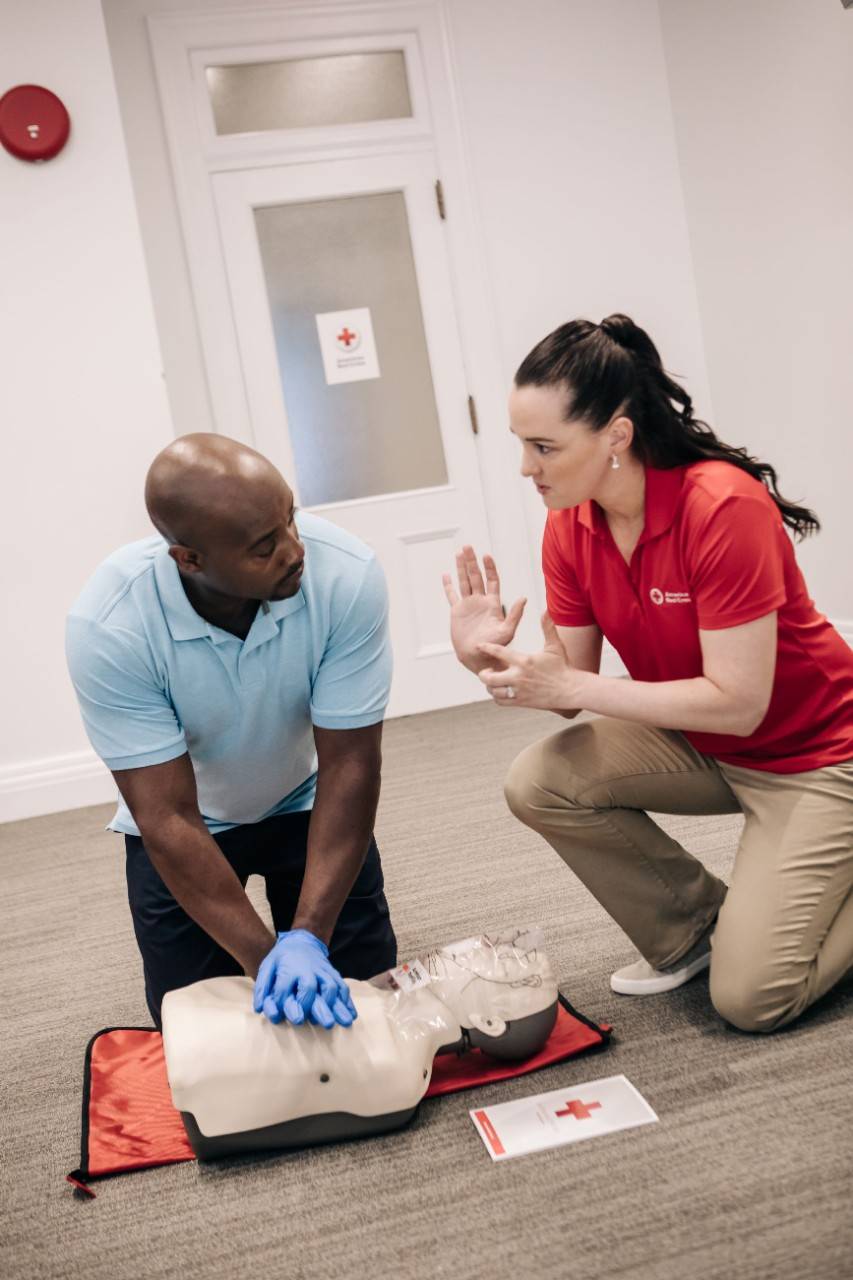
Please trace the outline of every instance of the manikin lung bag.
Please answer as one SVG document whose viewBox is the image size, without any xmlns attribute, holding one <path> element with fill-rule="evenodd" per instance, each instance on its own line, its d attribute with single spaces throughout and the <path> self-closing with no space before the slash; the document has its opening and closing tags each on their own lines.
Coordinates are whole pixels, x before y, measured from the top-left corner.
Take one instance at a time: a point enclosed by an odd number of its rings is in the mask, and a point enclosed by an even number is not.
<svg viewBox="0 0 853 1280">
<path fill-rule="evenodd" d="M 296 1146 L 381 1133 L 403 1126 L 412 1116 L 429 1085 L 435 1054 L 479 1048 L 495 1058 L 523 1059 L 539 1051 L 556 1023 L 558 991 L 538 930 L 527 929 L 492 937 L 481 936 L 445 946 L 366 982 L 348 982 L 359 1016 L 351 1028 L 275 1025 L 252 1010 L 253 981 L 244 977 L 215 977 L 166 994 L 162 1005 L 163 1045 L 173 1103 L 182 1114 L 193 1149 L 200 1158 Z"/>
</svg>

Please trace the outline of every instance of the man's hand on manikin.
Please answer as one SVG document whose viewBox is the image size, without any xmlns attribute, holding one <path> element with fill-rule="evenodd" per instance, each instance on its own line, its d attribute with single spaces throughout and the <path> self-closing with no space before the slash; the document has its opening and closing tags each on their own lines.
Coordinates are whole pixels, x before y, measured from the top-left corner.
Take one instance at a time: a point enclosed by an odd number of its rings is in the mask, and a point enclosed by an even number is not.
<svg viewBox="0 0 853 1280">
<path fill-rule="evenodd" d="M 500 600 L 500 581 L 493 557 L 484 554 L 482 573 L 473 547 L 465 545 L 456 557 L 458 591 L 454 588 L 450 574 L 443 575 L 443 583 L 446 597 L 450 606 L 451 638 L 458 659 L 467 668 L 476 673 L 490 665 L 490 660 L 480 651 L 483 644 L 506 646 L 511 644 L 524 611 L 527 599 L 519 598 L 506 613 Z"/>
<path fill-rule="evenodd" d="M 307 930 L 298 929 L 278 934 L 276 944 L 260 964 L 254 990 L 254 1011 L 265 1015 L 273 1024 L 287 1021 L 299 1026 L 306 1021 L 328 1029 L 336 1025 L 350 1027 L 357 1016 L 347 984 L 328 959 L 328 948 L 321 940 Z"/>
</svg>

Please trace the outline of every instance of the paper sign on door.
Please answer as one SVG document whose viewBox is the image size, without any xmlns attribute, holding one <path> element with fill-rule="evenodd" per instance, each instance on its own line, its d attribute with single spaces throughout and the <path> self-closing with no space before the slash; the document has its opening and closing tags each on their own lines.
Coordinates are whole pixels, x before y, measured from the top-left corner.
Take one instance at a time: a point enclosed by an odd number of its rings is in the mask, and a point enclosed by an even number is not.
<svg viewBox="0 0 853 1280">
<path fill-rule="evenodd" d="M 328 385 L 379 378 L 380 372 L 369 307 L 318 314 L 315 316 L 320 343 L 326 381 Z"/>
<path fill-rule="evenodd" d="M 636 1126 L 657 1122 L 657 1115 L 623 1074 L 468 1112 L 493 1160 L 502 1160 L 539 1151 Z"/>
</svg>

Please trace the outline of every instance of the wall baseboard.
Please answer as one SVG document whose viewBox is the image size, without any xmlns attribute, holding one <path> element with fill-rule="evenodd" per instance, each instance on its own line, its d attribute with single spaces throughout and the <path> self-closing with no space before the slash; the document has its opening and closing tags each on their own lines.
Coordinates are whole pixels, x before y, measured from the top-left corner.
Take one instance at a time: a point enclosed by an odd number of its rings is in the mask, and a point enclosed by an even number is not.
<svg viewBox="0 0 853 1280">
<path fill-rule="evenodd" d="M 115 801 L 116 787 L 110 773 L 92 750 L 89 749 L 0 768 L 0 824 Z"/>
<path fill-rule="evenodd" d="M 0 767 L 0 824 L 31 818 L 93 805 L 110 803 L 116 800 L 116 789 L 110 773 L 92 750 L 83 750 L 64 755 L 28 761 L 22 764 Z M 601 674 L 614 677 L 627 674 L 616 651 L 605 642 L 601 667 Z M 853 620 L 835 620 L 833 624 L 849 645 L 853 648 Z"/>
</svg>

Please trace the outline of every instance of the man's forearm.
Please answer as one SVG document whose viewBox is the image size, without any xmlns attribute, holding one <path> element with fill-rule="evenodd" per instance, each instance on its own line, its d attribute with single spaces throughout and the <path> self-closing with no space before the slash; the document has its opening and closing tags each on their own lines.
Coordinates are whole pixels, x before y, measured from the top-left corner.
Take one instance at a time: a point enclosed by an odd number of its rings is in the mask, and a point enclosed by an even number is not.
<svg viewBox="0 0 853 1280">
<path fill-rule="evenodd" d="M 176 814 L 158 822 L 156 831 L 143 831 L 144 844 L 154 866 L 180 905 L 201 928 L 240 963 L 249 976 L 255 977 L 261 961 L 274 944 L 275 939 L 250 902 L 239 880 L 206 828 L 187 818 Z"/>
<path fill-rule="evenodd" d="M 380 790 L 380 771 L 378 763 L 366 763 L 362 760 L 344 760 L 332 766 L 320 768 L 316 795 L 310 824 L 305 875 L 292 927 L 306 929 L 328 944 L 342 907 L 363 864 L 373 831 Z"/>
</svg>

